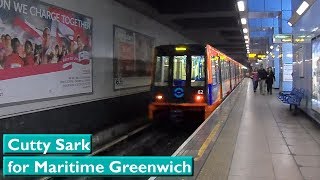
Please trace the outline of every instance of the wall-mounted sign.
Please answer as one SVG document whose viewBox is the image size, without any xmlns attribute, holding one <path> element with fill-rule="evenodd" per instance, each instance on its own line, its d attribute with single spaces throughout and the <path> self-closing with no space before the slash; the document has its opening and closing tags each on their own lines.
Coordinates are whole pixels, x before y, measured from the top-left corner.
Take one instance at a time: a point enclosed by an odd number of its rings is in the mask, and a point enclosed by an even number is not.
<svg viewBox="0 0 320 180">
<path fill-rule="evenodd" d="M 155 39 L 146 35 L 127 29 L 114 25 L 114 30 L 114 83 L 114 89 L 116 90 L 132 88 L 147 86 L 149 86 L 151 82 L 152 60 L 153 55 L 153 51 Z M 177 47 L 176 51 L 183 51 L 187 49 L 184 47 Z M 117 80 L 121 79 L 121 81 Z"/>
<path fill-rule="evenodd" d="M 256 56 L 256 54 L 252 53 L 251 53 L 247 56 L 250 58 L 255 58 Z"/>
<path fill-rule="evenodd" d="M 310 35 L 306 36 L 308 35 L 294 35 L 293 38 L 293 42 L 296 43 L 311 43 L 311 36 Z"/>
<path fill-rule="evenodd" d="M 292 41 L 292 35 L 290 34 L 277 34 L 273 36 L 273 43 L 291 43 Z"/>
<path fill-rule="evenodd" d="M 258 55 L 257 57 L 261 59 L 265 59 L 266 57 L 266 55 Z"/>
<path fill-rule="evenodd" d="M 283 81 L 293 81 L 292 75 L 293 69 L 293 65 L 291 64 L 283 64 Z"/>
</svg>

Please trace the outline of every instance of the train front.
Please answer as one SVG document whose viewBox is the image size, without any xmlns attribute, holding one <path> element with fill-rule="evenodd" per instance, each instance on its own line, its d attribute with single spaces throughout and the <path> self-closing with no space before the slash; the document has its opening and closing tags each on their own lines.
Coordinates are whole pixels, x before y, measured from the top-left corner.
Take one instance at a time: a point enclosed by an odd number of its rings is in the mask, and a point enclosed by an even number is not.
<svg viewBox="0 0 320 180">
<path fill-rule="evenodd" d="M 207 95 L 206 66 L 205 47 L 200 45 L 183 45 L 179 46 L 169 45 L 161 46 L 155 48 L 155 56 L 153 66 L 154 67 L 153 72 L 154 72 L 152 81 L 151 90 L 152 101 L 149 106 L 149 118 L 154 120 L 175 119 L 185 120 L 186 119 L 192 119 L 196 121 L 204 119 L 205 113 L 205 109 L 207 105 Z"/>
</svg>

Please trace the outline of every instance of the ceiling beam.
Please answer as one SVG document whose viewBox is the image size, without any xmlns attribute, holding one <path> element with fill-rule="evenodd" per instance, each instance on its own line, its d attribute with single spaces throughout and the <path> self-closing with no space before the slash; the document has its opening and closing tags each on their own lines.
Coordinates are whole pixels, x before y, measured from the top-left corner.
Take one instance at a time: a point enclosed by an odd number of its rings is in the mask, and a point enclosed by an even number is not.
<svg viewBox="0 0 320 180">
<path fill-rule="evenodd" d="M 245 45 L 244 44 L 242 45 L 228 46 L 221 46 L 215 45 L 215 47 L 219 48 L 228 49 L 232 49 L 245 48 Z"/>
<path fill-rule="evenodd" d="M 187 32 L 192 32 L 207 31 L 217 32 L 224 31 L 238 31 L 240 30 L 239 27 L 224 27 L 210 28 L 198 27 L 200 28 L 192 29 L 185 29 L 182 31 Z"/>
<path fill-rule="evenodd" d="M 219 11 L 217 12 L 199 13 L 193 13 L 175 14 L 163 14 L 162 17 L 167 19 L 170 20 L 178 19 L 195 18 L 211 18 L 228 17 L 237 17 L 239 13 L 235 11 Z"/>
</svg>

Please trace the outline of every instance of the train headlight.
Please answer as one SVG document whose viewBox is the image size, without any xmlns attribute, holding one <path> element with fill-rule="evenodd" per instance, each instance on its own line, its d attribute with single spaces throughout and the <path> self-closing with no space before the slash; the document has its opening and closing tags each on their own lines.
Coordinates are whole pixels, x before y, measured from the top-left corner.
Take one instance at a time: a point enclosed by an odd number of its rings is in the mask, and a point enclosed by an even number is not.
<svg viewBox="0 0 320 180">
<path fill-rule="evenodd" d="M 195 101 L 198 102 L 202 102 L 203 100 L 203 95 L 199 95 L 199 94 L 195 96 Z"/>
<path fill-rule="evenodd" d="M 160 101 L 163 100 L 163 96 L 161 95 L 157 95 L 156 98 L 156 100 Z"/>
</svg>

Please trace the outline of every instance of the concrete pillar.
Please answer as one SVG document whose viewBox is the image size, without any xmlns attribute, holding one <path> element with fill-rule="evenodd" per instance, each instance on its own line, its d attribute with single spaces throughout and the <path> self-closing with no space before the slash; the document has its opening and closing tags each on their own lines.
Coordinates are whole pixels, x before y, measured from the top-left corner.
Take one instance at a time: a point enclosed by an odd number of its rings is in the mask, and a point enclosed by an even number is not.
<svg viewBox="0 0 320 180">
<path fill-rule="evenodd" d="M 284 72 L 288 69 L 286 67 L 292 66 L 293 60 L 293 48 L 292 43 L 286 43 L 282 44 L 282 63 L 280 64 L 282 68 L 282 79 L 280 79 L 281 84 L 280 89 L 283 91 L 291 91 L 292 89 L 292 80 L 284 80 L 284 78 L 283 78 L 285 74 L 288 74 L 288 72 Z M 287 22 L 289 22 L 286 20 L 290 19 L 291 15 L 291 10 L 283 10 L 282 13 L 282 20 L 281 33 L 284 34 L 292 34 L 292 27 L 289 26 Z"/>
</svg>

